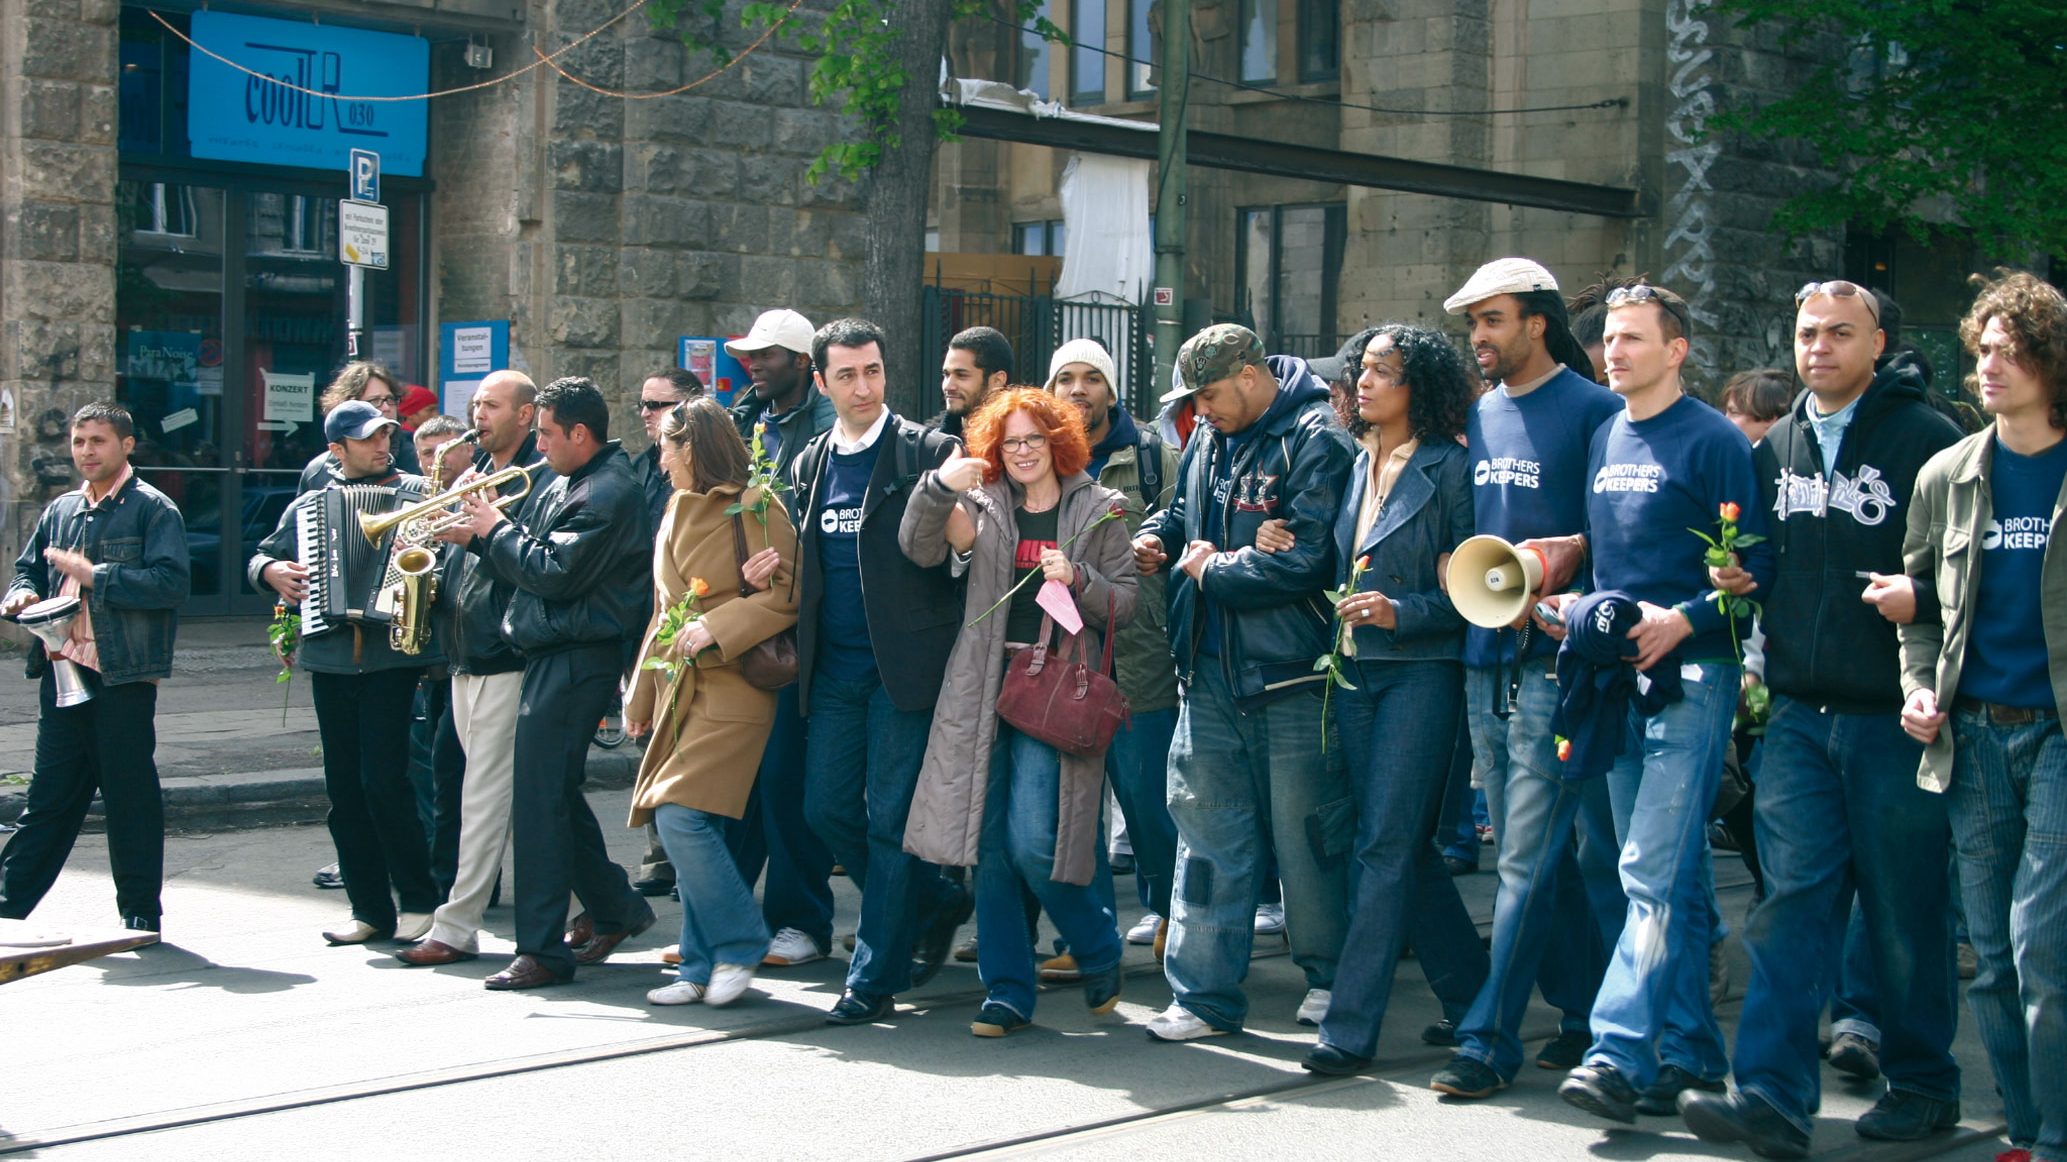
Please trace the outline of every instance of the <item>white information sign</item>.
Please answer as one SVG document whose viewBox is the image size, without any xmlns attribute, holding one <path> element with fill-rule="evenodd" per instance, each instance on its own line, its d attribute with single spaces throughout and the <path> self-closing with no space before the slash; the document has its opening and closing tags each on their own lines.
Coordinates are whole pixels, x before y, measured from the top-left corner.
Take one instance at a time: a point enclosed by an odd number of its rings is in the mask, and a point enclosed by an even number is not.
<svg viewBox="0 0 2067 1162">
<path fill-rule="evenodd" d="M 340 260 L 346 264 L 381 269 L 388 269 L 389 233 L 389 209 L 382 204 L 345 199 L 339 202 L 339 236 Z"/>
<path fill-rule="evenodd" d="M 493 370 L 493 327 L 458 327 L 454 329 L 453 372 L 459 375 L 485 375 Z"/>
<path fill-rule="evenodd" d="M 264 418 L 269 421 L 308 422 L 313 419 L 316 390 L 313 373 L 277 373 L 262 370 L 265 391 L 263 410 Z"/>
</svg>

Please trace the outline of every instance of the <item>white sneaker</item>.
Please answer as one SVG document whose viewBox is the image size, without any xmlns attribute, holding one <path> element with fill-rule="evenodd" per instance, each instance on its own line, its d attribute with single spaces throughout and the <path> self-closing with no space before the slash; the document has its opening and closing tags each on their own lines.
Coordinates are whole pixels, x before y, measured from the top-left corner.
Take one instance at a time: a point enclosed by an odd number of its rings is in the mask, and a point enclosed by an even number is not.
<svg viewBox="0 0 2067 1162">
<path fill-rule="evenodd" d="M 1225 1035 L 1227 1031 L 1214 1027 L 1178 1004 L 1174 1003 L 1149 1022 L 1146 1027 L 1147 1034 L 1151 1039 L 1173 1042 L 1194 1040 L 1214 1036 Z"/>
<path fill-rule="evenodd" d="M 693 1004 L 704 999 L 706 992 L 706 985 L 678 979 L 671 984 L 651 990 L 645 995 L 649 1004 L 657 1006 L 667 1006 Z"/>
<path fill-rule="evenodd" d="M 754 966 L 721 963 L 714 966 L 710 982 L 704 993 L 704 1003 L 714 1008 L 732 1003 L 747 991 L 754 978 Z"/>
<path fill-rule="evenodd" d="M 1324 989 L 1310 989 L 1298 1008 L 1296 1016 L 1297 1023 L 1304 1026 L 1315 1027 L 1319 1026 L 1325 1018 L 1332 999 L 1331 991 Z"/>
<path fill-rule="evenodd" d="M 1259 935 L 1279 935 L 1285 931 L 1285 911 L 1282 902 L 1262 904 L 1257 907 L 1254 917 L 1254 934 Z"/>
<path fill-rule="evenodd" d="M 804 964 L 825 958 L 826 954 L 813 939 L 798 929 L 786 927 L 779 930 L 770 941 L 769 950 L 762 959 L 762 965 L 778 967 L 790 967 Z"/>
<path fill-rule="evenodd" d="M 421 939 L 429 933 L 434 921 L 434 915 L 430 913 L 413 913 L 403 912 L 398 915 L 394 939 L 399 942 L 409 942 Z"/>
<path fill-rule="evenodd" d="M 1127 931 L 1125 939 L 1127 943 L 1137 945 L 1152 945 L 1162 917 L 1152 911 L 1145 914 L 1139 922 Z"/>
</svg>

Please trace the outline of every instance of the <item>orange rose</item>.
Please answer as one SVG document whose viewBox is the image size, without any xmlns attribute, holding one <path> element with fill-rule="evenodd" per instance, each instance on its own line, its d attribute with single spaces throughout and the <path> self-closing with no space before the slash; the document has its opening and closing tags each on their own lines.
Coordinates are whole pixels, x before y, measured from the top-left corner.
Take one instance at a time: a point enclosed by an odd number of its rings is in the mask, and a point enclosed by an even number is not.
<svg viewBox="0 0 2067 1162">
<path fill-rule="evenodd" d="M 1370 556 L 1367 554 L 1358 558 L 1356 565 L 1357 571 L 1365 571 L 1369 569 L 1370 565 Z"/>
<path fill-rule="evenodd" d="M 1736 502 L 1724 502 L 1719 509 L 1721 520 L 1725 522 L 1735 524 L 1741 516 L 1741 508 Z"/>
<path fill-rule="evenodd" d="M 1572 749 L 1571 741 L 1567 738 L 1559 737 L 1556 740 L 1556 755 L 1560 762 L 1569 761 Z"/>
<path fill-rule="evenodd" d="M 706 597 L 710 591 L 708 583 L 703 579 L 699 577 L 691 580 L 689 588 L 690 595 L 698 599 Z"/>
</svg>

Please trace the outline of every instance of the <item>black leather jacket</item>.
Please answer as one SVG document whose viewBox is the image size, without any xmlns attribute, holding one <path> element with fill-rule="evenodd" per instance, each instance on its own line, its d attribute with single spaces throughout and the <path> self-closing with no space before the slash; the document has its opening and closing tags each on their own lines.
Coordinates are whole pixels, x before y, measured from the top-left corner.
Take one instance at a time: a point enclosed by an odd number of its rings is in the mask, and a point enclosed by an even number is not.
<svg viewBox="0 0 2067 1162">
<path fill-rule="evenodd" d="M 1170 646 L 1182 683 L 1191 685 L 1204 632 L 1199 585 L 1174 566 L 1191 540 L 1205 540 L 1220 548 L 1208 561 L 1202 581 L 1219 621 L 1220 659 L 1230 688 L 1242 703 L 1261 702 L 1301 690 L 1319 691 L 1325 679 L 1313 663 L 1329 650 L 1333 614 L 1323 592 L 1337 580 L 1335 527 L 1354 458 L 1354 447 L 1332 412 L 1325 387 L 1300 359 L 1272 355 L 1268 361 L 1280 384 L 1278 398 L 1232 456 L 1230 493 L 1215 527 L 1207 528 L 1205 514 L 1219 461 L 1229 455 L 1226 437 L 1202 424 L 1187 445 L 1172 503 L 1143 523 L 1140 533 L 1158 536 L 1167 555 Z M 1288 520 L 1296 545 L 1286 552 L 1266 555 L 1253 548 L 1259 525 L 1274 517 Z"/>
<path fill-rule="evenodd" d="M 8 597 L 24 591 L 43 599 L 57 596 L 63 575 L 52 569 L 43 554 L 46 547 L 75 548 L 93 562 L 93 585 L 80 595 L 90 617 L 103 681 L 109 685 L 170 677 L 177 626 L 177 606 L 190 595 L 190 556 L 181 512 L 165 495 L 134 474 L 118 491 L 89 507 L 82 488 L 63 493 L 46 507 L 20 553 Z M 47 651 L 38 643 L 26 652 L 28 678 L 37 679 L 49 668 Z"/>
<path fill-rule="evenodd" d="M 450 618 L 440 629 L 446 634 L 448 660 L 452 673 L 481 676 L 522 670 L 525 658 L 502 634 L 502 620 L 514 597 L 514 587 L 483 565 L 479 554 L 486 544 L 477 537 L 466 553 L 456 554 L 442 583 L 443 593 L 433 609 Z M 536 450 L 536 433 L 528 433 L 510 463 L 531 470 L 531 493 L 509 513 L 520 524 L 556 477 Z M 473 466 L 484 474 L 495 471 L 492 456 L 482 451 Z M 505 496 L 520 486 L 514 483 L 498 492 Z"/>
<path fill-rule="evenodd" d="M 620 442 L 613 440 L 580 468 L 534 492 L 520 523 L 508 520 L 497 526 L 480 549 L 484 566 L 516 591 L 502 619 L 502 635 L 517 649 L 530 656 L 581 646 L 619 643 L 641 630 L 651 581 L 652 542 L 646 533 L 645 502 Z"/>
</svg>

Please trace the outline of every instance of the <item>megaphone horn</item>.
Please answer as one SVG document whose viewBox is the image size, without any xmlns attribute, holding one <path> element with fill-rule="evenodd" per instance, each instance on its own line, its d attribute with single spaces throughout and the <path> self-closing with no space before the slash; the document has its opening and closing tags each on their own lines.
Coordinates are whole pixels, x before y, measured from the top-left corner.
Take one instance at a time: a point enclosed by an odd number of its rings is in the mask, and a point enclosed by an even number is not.
<svg viewBox="0 0 2067 1162">
<path fill-rule="evenodd" d="M 1526 613 L 1531 596 L 1540 588 L 1547 563 L 1538 549 L 1520 549 L 1499 537 L 1483 533 L 1465 540 L 1452 554 L 1448 571 L 1450 596 L 1459 613 L 1470 623 L 1490 630 L 1510 626 Z"/>
</svg>

